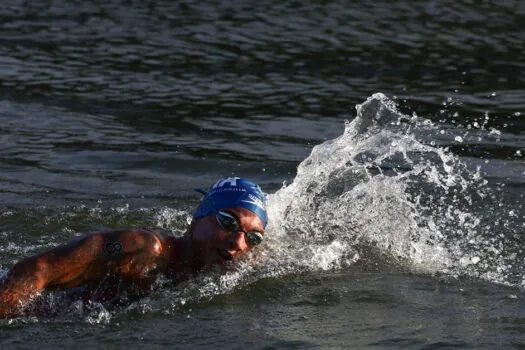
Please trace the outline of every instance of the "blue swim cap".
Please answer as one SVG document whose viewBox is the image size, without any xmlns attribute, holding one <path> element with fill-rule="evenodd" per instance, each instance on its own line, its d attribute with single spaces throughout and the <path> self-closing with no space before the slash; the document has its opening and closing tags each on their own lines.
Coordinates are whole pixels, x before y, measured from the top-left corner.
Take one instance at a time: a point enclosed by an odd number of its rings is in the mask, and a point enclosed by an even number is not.
<svg viewBox="0 0 525 350">
<path fill-rule="evenodd" d="M 266 210 L 266 196 L 258 185 L 248 180 L 237 177 L 228 177 L 218 181 L 206 192 L 202 192 L 205 196 L 193 216 L 194 220 L 217 212 L 222 209 L 238 207 L 247 209 L 257 215 L 263 223 L 265 228 L 268 221 Z"/>
</svg>

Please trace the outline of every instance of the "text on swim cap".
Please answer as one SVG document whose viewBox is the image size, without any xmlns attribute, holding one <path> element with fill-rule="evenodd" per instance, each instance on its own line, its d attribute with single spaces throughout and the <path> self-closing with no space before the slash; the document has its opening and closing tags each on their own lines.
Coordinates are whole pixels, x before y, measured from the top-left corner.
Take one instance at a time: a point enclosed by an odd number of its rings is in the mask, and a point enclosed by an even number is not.
<svg viewBox="0 0 525 350">
<path fill-rule="evenodd" d="M 231 178 L 227 178 L 217 181 L 212 187 L 212 189 L 215 189 L 219 187 L 222 187 L 229 183 L 231 187 L 237 187 L 237 180 L 241 179 L 238 177 L 229 177 Z"/>
</svg>

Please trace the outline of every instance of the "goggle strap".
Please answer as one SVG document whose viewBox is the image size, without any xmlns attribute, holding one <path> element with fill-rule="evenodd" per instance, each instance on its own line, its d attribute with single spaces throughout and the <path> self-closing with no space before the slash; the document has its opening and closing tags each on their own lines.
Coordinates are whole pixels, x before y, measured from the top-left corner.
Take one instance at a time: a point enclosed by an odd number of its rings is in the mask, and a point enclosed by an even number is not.
<svg viewBox="0 0 525 350">
<path fill-rule="evenodd" d="M 203 189 L 197 188 L 193 190 L 205 196 L 207 195 L 207 191 L 203 190 L 205 189 Z M 213 203 L 212 204 L 213 206 Z"/>
</svg>

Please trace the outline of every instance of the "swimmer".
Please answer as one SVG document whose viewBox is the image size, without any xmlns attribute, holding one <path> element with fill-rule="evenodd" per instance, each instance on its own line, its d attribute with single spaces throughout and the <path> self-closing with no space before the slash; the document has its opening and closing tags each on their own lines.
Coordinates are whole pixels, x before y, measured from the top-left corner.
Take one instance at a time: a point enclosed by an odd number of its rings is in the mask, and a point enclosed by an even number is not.
<svg viewBox="0 0 525 350">
<path fill-rule="evenodd" d="M 111 303 L 123 296 L 141 297 L 151 291 L 157 278 L 162 275 L 177 282 L 215 266 L 224 266 L 244 255 L 262 242 L 268 221 L 266 209 L 266 196 L 257 185 L 248 180 L 236 177 L 220 179 L 207 191 L 199 191 L 204 195 L 185 234 L 181 237 L 176 237 L 170 232 L 131 228 L 126 228 L 90 233 L 76 237 L 66 244 L 24 259 L 15 264 L 0 283 L 0 318 L 13 317 L 24 315 L 24 307 L 43 292 L 58 290 L 82 290 L 85 299 Z"/>
</svg>

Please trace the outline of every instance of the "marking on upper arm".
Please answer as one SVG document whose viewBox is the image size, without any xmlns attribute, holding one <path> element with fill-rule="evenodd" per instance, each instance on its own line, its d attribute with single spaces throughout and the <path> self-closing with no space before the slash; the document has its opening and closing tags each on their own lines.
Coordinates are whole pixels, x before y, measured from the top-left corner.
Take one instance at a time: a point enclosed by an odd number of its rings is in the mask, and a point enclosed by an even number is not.
<svg viewBox="0 0 525 350">
<path fill-rule="evenodd" d="M 122 244 L 119 242 L 106 242 L 104 246 L 104 251 L 108 254 L 112 255 L 113 254 L 120 253 L 122 250 Z"/>
</svg>

